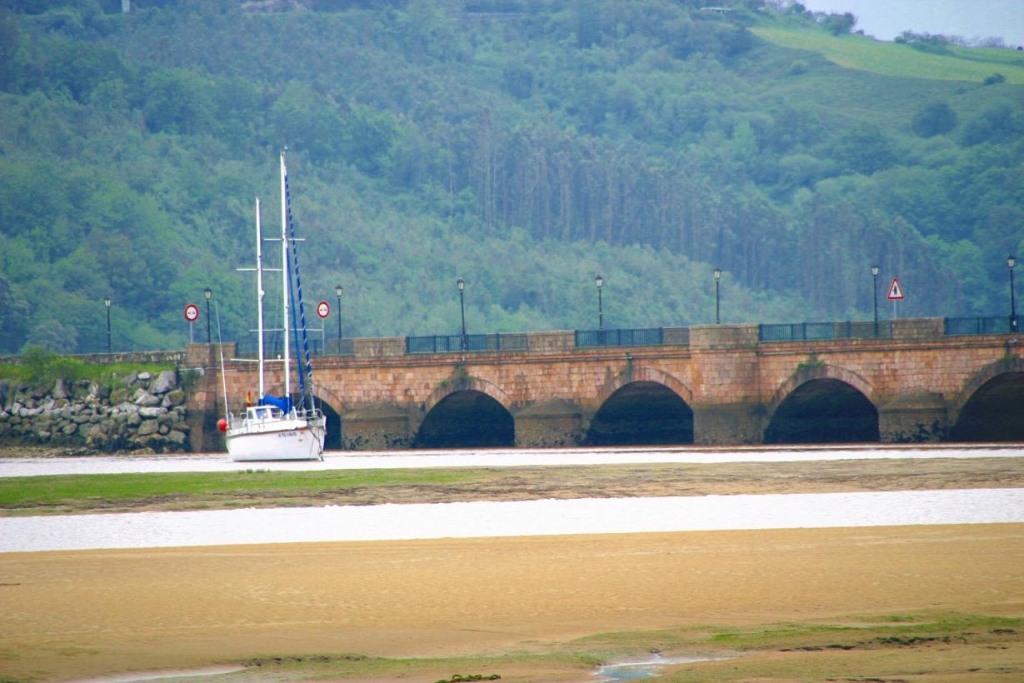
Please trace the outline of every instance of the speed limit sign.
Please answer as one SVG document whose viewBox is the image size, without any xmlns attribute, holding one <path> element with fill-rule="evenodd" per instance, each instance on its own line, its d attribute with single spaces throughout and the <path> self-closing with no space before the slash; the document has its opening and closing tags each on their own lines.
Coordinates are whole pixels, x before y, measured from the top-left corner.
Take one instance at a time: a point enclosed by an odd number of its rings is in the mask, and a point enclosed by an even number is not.
<svg viewBox="0 0 1024 683">
<path fill-rule="evenodd" d="M 199 309 L 195 304 L 190 303 L 185 307 L 184 311 L 184 315 L 185 319 L 189 322 L 194 322 L 198 319 L 200 314 Z"/>
<path fill-rule="evenodd" d="M 329 304 L 325 301 L 320 301 L 317 306 L 317 313 L 319 317 L 323 319 L 328 317 L 330 313 L 330 308 Z"/>
</svg>

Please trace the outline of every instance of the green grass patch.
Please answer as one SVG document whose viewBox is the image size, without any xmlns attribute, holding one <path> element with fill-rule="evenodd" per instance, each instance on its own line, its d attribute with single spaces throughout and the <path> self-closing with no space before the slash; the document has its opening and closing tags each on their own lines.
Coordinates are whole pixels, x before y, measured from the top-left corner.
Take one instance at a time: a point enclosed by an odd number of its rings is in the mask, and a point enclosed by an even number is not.
<svg viewBox="0 0 1024 683">
<path fill-rule="evenodd" d="M 492 676 L 499 676 L 492 680 L 513 681 L 546 680 L 537 678 L 534 672 L 541 671 L 552 673 L 575 674 L 575 680 L 590 674 L 601 662 L 594 659 L 569 652 L 556 652 L 548 654 L 514 652 L 491 655 L 467 656 L 436 658 L 386 658 L 355 655 L 317 655 L 280 657 L 268 656 L 255 658 L 245 663 L 250 669 L 239 678 L 247 679 L 251 676 L 261 679 L 268 677 L 284 680 L 394 680 L 409 678 L 428 678 L 438 682 L 490 680 Z M 554 680 L 565 680 L 559 676 Z"/>
<path fill-rule="evenodd" d="M 404 487 L 435 488 L 454 485 L 467 485 L 493 477 L 487 470 L 459 469 L 422 470 L 418 469 L 389 469 L 385 470 L 355 470 L 320 472 L 271 472 L 263 470 L 249 470 L 230 473 L 171 473 L 64 475 L 8 478 L 0 479 L 0 509 L 9 514 L 38 514 L 106 511 L 112 508 L 149 508 L 184 509 L 289 506 L 336 502 L 339 498 L 348 504 L 372 504 L 390 489 Z"/>
<path fill-rule="evenodd" d="M 1024 632 L 1024 618 L 1013 618 L 953 613 L 926 614 L 859 617 L 842 624 L 826 624 L 786 623 L 750 629 L 729 629 L 710 635 L 709 644 L 724 645 L 738 651 L 795 648 L 833 648 L 838 649 L 870 646 L 898 645 L 924 641 L 961 637 L 969 633 L 1016 631 Z"/>
<path fill-rule="evenodd" d="M 995 73 L 1003 74 L 1007 83 L 1024 84 L 1024 54 L 1009 49 L 949 47 L 948 54 L 927 53 L 904 44 L 881 42 L 864 36 L 854 35 L 834 36 L 824 31 L 771 27 L 754 27 L 750 30 L 761 38 L 778 46 L 817 53 L 839 66 L 894 77 L 976 82 L 980 84 Z"/>
<path fill-rule="evenodd" d="M 24 381 L 35 386 L 49 385 L 59 379 L 71 382 L 83 380 L 109 384 L 119 377 L 126 377 L 135 372 L 148 372 L 155 375 L 165 370 L 174 370 L 174 364 L 131 364 L 125 363 L 103 364 L 90 364 L 78 358 L 59 355 L 34 346 L 23 354 L 20 363 L 0 363 L 0 379 L 6 379 L 16 382 Z"/>
</svg>

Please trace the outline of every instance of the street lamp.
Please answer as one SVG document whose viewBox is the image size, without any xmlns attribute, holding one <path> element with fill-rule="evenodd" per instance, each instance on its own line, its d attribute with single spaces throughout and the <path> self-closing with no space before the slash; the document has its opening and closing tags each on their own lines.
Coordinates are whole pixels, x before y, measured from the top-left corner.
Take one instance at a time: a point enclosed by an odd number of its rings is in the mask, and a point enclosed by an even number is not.
<svg viewBox="0 0 1024 683">
<path fill-rule="evenodd" d="M 715 268 L 713 272 L 715 281 L 716 314 L 716 324 L 720 324 L 720 304 L 719 287 L 722 270 L 719 268 Z"/>
<path fill-rule="evenodd" d="M 207 341 L 208 345 L 212 343 L 211 326 L 210 305 L 210 301 L 212 297 L 212 291 L 210 287 L 206 287 L 204 290 L 204 294 L 206 302 L 207 332 Z"/>
<path fill-rule="evenodd" d="M 466 329 L 465 319 L 464 298 L 465 280 L 460 277 L 457 281 L 457 286 L 459 291 L 460 301 L 461 320 L 462 330 L 462 349 L 466 350 L 467 346 Z"/>
<path fill-rule="evenodd" d="M 339 342 L 342 337 L 341 303 L 341 299 L 343 294 L 343 286 L 339 284 L 335 286 L 335 291 L 337 298 L 337 307 L 338 329 L 338 336 Z"/>
<path fill-rule="evenodd" d="M 873 289 L 874 311 L 874 323 L 875 335 L 877 338 L 878 332 L 878 320 L 879 322 L 878 311 L 877 284 L 877 277 L 879 273 L 879 266 L 875 265 L 871 265 L 871 272 L 873 279 Z"/>
<path fill-rule="evenodd" d="M 112 303 L 112 298 L 108 296 L 104 298 L 104 304 L 106 308 L 106 319 L 107 341 L 107 352 L 108 354 L 112 353 L 110 308 Z"/>
<path fill-rule="evenodd" d="M 599 273 L 595 279 L 598 294 L 599 310 L 599 330 L 603 330 L 603 307 L 602 296 L 603 278 Z"/>
<path fill-rule="evenodd" d="M 1015 300 L 1014 283 L 1013 270 L 1015 266 L 1015 256 L 1011 255 L 1007 257 L 1007 265 L 1009 270 L 1010 280 L 1011 310 L 1010 325 L 1011 333 L 1016 333 L 1018 328 Z"/>
</svg>

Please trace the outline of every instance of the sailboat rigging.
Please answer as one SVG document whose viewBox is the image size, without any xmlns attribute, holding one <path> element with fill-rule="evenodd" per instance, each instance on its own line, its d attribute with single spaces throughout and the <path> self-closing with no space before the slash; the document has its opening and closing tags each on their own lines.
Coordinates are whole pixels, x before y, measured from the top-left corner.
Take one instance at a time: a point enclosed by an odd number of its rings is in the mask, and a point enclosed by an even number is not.
<svg viewBox="0 0 1024 683">
<path fill-rule="evenodd" d="M 285 153 L 280 155 L 281 198 L 281 247 L 283 355 L 281 359 L 284 391 L 282 396 L 266 395 L 265 368 L 268 362 L 264 342 L 264 304 L 263 273 L 265 269 L 262 246 L 263 242 L 258 198 L 256 202 L 256 275 L 258 339 L 258 396 L 255 404 L 248 400 L 244 412 L 237 414 L 228 413 L 226 419 L 220 421 L 228 452 L 234 461 L 288 460 L 322 459 L 326 428 L 325 416 L 315 404 L 313 378 L 297 257 L 295 229 L 292 221 Z M 296 357 L 296 367 L 300 389 L 298 405 L 293 401 L 291 389 L 290 331 L 296 333 L 294 342 L 297 354 L 301 343 L 304 354 Z M 295 307 L 298 311 L 298 325 L 292 319 Z M 290 287 L 293 276 L 295 280 L 295 291 Z"/>
</svg>

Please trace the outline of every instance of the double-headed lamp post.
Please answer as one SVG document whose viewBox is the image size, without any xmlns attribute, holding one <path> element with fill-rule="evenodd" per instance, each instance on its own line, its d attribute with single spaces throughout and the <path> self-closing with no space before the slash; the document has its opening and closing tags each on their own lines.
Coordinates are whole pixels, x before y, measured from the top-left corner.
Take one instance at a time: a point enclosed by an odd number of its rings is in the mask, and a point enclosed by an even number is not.
<svg viewBox="0 0 1024 683">
<path fill-rule="evenodd" d="M 204 295 L 206 302 L 207 333 L 207 341 L 208 345 L 212 343 L 211 325 L 210 304 L 212 296 L 212 290 L 209 286 L 204 289 Z"/>
<path fill-rule="evenodd" d="M 879 318 L 878 313 L 877 283 L 877 279 L 879 272 L 879 266 L 875 265 L 871 265 L 871 272 L 873 279 L 873 293 L 874 319 L 875 333 L 877 337 L 877 330 Z"/>
<path fill-rule="evenodd" d="M 720 304 L 719 287 L 722 271 L 720 268 L 715 268 L 713 272 L 715 283 L 716 314 L 716 324 L 720 324 Z"/>
<path fill-rule="evenodd" d="M 459 292 L 460 300 L 461 322 L 461 336 L 462 348 L 464 351 L 467 347 L 466 330 L 465 318 L 464 299 L 465 280 L 461 277 L 457 279 L 457 285 Z"/>
<path fill-rule="evenodd" d="M 341 301 L 343 293 L 343 286 L 339 284 L 335 286 L 335 291 L 337 299 L 337 308 L 338 330 L 338 339 L 342 340 L 342 330 L 341 307 Z"/>
<path fill-rule="evenodd" d="M 599 274 L 595 277 L 595 282 L 598 294 L 599 312 L 599 330 L 603 330 L 603 304 L 602 297 L 603 277 Z"/>
<path fill-rule="evenodd" d="M 1015 302 L 1014 279 L 1013 273 L 1015 265 L 1015 256 L 1011 255 L 1007 257 L 1007 263 L 1010 279 L 1011 316 L 1010 317 L 1010 328 L 1012 333 L 1016 333 L 1018 329 L 1018 325 Z"/>
<path fill-rule="evenodd" d="M 107 343 L 107 352 L 108 354 L 112 353 L 111 326 L 110 308 L 112 304 L 112 300 L 110 296 L 108 296 L 103 299 L 106 310 L 106 321 Z"/>
</svg>

